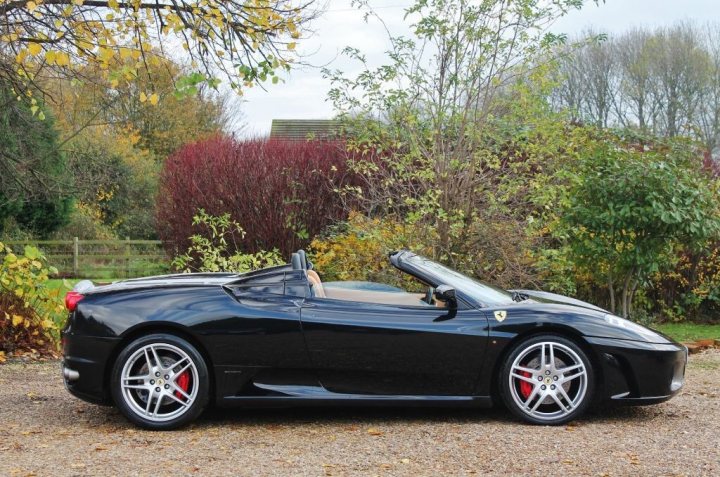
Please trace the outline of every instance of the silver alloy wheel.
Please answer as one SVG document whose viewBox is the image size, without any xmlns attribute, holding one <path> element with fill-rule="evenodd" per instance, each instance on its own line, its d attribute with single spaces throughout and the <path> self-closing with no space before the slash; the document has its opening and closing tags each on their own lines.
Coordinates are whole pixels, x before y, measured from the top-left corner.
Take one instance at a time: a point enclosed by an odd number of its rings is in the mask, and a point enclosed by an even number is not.
<svg viewBox="0 0 720 477">
<path fill-rule="evenodd" d="M 530 345 L 520 353 L 513 362 L 508 376 L 512 398 L 517 406 L 526 414 L 538 420 L 549 421 L 560 419 L 570 414 L 582 403 L 587 391 L 588 382 L 586 366 L 576 352 L 566 345 L 550 341 L 545 341 Z M 523 386 L 526 390 L 529 384 L 531 388 L 527 396 L 522 392 Z"/>
<path fill-rule="evenodd" d="M 187 353 L 176 346 L 164 343 L 152 343 L 144 346 L 135 351 L 125 363 L 121 373 L 121 390 L 123 399 L 130 409 L 140 417 L 155 422 L 166 422 L 177 418 L 188 411 L 197 397 L 198 389 L 198 371 L 195 364 Z M 178 380 L 186 371 L 190 377 L 187 389 L 178 384 Z"/>
</svg>

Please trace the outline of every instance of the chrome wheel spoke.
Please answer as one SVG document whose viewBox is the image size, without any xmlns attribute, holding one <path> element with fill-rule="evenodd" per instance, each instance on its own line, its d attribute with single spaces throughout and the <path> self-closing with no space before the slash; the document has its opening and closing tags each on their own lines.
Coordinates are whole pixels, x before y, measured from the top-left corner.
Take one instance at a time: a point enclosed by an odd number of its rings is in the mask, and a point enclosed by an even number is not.
<svg viewBox="0 0 720 477">
<path fill-rule="evenodd" d="M 517 365 L 513 367 L 513 371 L 516 372 L 524 372 L 528 373 L 533 374 L 537 372 L 537 369 L 534 369 L 523 366 Z"/>
<path fill-rule="evenodd" d="M 528 411 L 531 413 L 537 412 L 536 411 L 545 399 L 545 395 L 541 395 L 537 400 L 533 407 Z"/>
<path fill-rule="evenodd" d="M 510 371 L 507 377 L 510 388 L 510 397 L 522 412 L 537 420 L 551 422 L 565 417 L 577 409 L 586 397 L 588 386 L 588 371 L 580 355 L 572 347 L 557 341 L 542 341 L 529 345 L 518 353 L 509 367 Z M 532 384 L 532 392 L 526 385 Z"/>
<path fill-rule="evenodd" d="M 581 370 L 576 373 L 569 376 L 563 375 L 563 376 L 558 382 L 562 384 L 563 383 L 567 383 L 575 379 L 586 376 L 585 375 L 585 370 Z"/>
<path fill-rule="evenodd" d="M 157 416 L 162 402 L 163 398 L 162 394 L 161 394 L 157 396 L 157 399 L 155 407 L 153 413 L 154 416 Z"/>
<path fill-rule="evenodd" d="M 523 407 L 527 409 L 532 401 L 537 395 L 539 391 L 539 386 L 535 386 L 531 393 L 523 404 Z M 539 398 L 539 402 L 543 401 Z"/>
<path fill-rule="evenodd" d="M 197 365 L 187 352 L 177 346 L 167 343 L 152 343 L 144 346 L 136 351 L 126 360 L 121 373 L 119 384 L 124 401 L 134 413 L 154 422 L 163 422 L 175 419 L 187 412 L 196 400 L 199 390 L 197 385 L 199 377 Z M 180 376 L 189 374 L 188 385 L 181 387 L 176 382 Z"/>
<path fill-rule="evenodd" d="M 180 394 L 188 401 L 192 400 L 191 399 L 190 395 L 187 394 L 183 389 L 176 385 L 172 388 L 174 388 L 174 391 L 178 392 Z"/>
<path fill-rule="evenodd" d="M 186 365 L 179 371 L 174 373 L 173 378 L 172 376 L 172 381 L 175 382 L 180 375 L 192 366 L 192 364 L 190 363 Z"/>
<path fill-rule="evenodd" d="M 550 396 L 555 402 L 558 406 L 562 414 L 567 414 L 569 411 L 565 409 L 567 408 L 557 396 L 556 393 L 550 393 Z"/>
<path fill-rule="evenodd" d="M 127 382 L 128 381 L 141 381 L 145 380 L 149 378 L 149 375 L 142 375 L 138 376 L 133 376 L 123 377 L 122 380 Z"/>
<path fill-rule="evenodd" d="M 181 405 L 185 407 L 189 406 L 192 403 L 189 401 L 183 401 L 176 396 L 175 395 L 174 393 L 168 393 L 167 396 Z"/>
<path fill-rule="evenodd" d="M 580 364 L 575 364 L 577 365 L 573 365 L 558 369 L 558 372 L 563 373 L 567 373 L 578 369 L 582 369 L 584 365 Z"/>
<path fill-rule="evenodd" d="M 558 392 L 565 401 L 566 403 L 566 407 L 570 407 L 572 411 L 575 407 L 575 405 L 568 395 L 564 388 L 562 386 L 558 386 L 557 390 Z"/>
<path fill-rule="evenodd" d="M 145 414 L 149 416 L 150 414 L 150 408 L 152 404 L 153 393 L 151 391 L 148 396 L 146 405 L 145 410 Z"/>
<path fill-rule="evenodd" d="M 151 345 L 150 349 L 152 354 L 155 361 L 155 366 L 159 369 L 163 369 L 162 362 L 159 356 L 155 347 Z"/>
<path fill-rule="evenodd" d="M 533 385 L 533 387 L 536 383 L 537 382 L 529 377 L 514 373 L 512 373 L 512 375 L 513 377 L 522 381 L 527 382 Z"/>
</svg>

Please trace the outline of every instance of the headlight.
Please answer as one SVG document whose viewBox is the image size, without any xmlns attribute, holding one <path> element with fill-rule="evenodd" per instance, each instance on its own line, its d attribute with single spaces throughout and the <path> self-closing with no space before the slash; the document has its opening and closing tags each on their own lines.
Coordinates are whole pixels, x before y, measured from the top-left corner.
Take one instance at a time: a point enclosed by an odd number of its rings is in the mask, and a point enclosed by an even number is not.
<svg viewBox="0 0 720 477">
<path fill-rule="evenodd" d="M 651 342 L 658 342 L 659 339 L 663 341 L 661 336 L 649 329 L 631 321 L 611 314 L 604 314 L 604 320 L 611 325 L 626 329 L 639 335 Z"/>
</svg>

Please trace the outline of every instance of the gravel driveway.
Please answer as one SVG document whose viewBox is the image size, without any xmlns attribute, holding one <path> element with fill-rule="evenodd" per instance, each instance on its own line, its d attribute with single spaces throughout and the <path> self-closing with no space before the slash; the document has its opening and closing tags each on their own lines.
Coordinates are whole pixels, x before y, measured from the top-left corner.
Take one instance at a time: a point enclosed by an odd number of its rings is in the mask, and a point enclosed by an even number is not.
<svg viewBox="0 0 720 477">
<path fill-rule="evenodd" d="M 211 412 L 187 429 L 164 433 L 141 431 L 128 424 L 116 410 L 87 404 L 71 397 L 63 387 L 57 362 L 40 364 L 8 364 L 0 366 L 0 475 L 166 475 L 170 476 L 189 475 L 489 475 L 720 475 L 720 351 L 710 351 L 691 356 L 684 392 L 666 404 L 643 408 L 621 408 L 592 414 L 569 426 L 541 427 L 518 424 L 503 410 L 401 409 L 309 409 Z"/>
</svg>

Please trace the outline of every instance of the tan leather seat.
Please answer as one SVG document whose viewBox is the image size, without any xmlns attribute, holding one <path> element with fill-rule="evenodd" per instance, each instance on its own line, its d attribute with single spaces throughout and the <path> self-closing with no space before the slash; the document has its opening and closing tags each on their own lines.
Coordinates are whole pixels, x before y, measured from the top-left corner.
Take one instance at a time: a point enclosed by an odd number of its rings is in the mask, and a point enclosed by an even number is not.
<svg viewBox="0 0 720 477">
<path fill-rule="evenodd" d="M 306 270 L 307 276 L 312 288 L 315 297 L 322 298 L 327 298 L 319 276 L 314 270 Z"/>
</svg>

